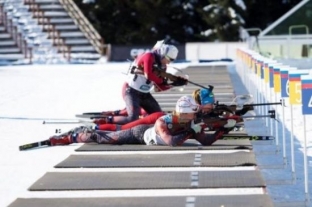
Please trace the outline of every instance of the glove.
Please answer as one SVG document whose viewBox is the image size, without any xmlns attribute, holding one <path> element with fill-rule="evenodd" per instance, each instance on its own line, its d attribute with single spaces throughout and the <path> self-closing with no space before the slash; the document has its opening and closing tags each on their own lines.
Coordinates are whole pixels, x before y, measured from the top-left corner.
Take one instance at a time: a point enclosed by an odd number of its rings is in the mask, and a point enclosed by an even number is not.
<svg viewBox="0 0 312 207">
<path fill-rule="evenodd" d="M 192 123 L 191 128 L 194 132 L 196 135 L 196 133 L 200 133 L 202 130 L 202 128 L 200 124 L 196 124 Z"/>
<path fill-rule="evenodd" d="M 188 82 L 188 80 L 184 78 L 180 77 L 177 77 L 175 81 L 172 81 L 174 82 L 170 85 L 177 86 L 182 86 L 187 84 Z"/>
<path fill-rule="evenodd" d="M 231 128 L 235 126 L 236 124 L 236 120 L 232 119 L 228 119 L 227 122 L 228 123 L 224 125 L 224 128 Z"/>
</svg>

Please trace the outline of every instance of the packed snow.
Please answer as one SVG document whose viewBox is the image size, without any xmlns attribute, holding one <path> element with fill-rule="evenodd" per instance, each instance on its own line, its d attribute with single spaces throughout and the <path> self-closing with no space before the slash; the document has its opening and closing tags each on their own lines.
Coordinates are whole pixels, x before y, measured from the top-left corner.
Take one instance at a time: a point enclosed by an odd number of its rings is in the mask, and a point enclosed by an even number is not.
<svg viewBox="0 0 312 207">
<path fill-rule="evenodd" d="M 67 65 L 43 65 L 5 66 L 0 68 L 0 129 L 2 137 L 0 168 L 1 183 L 0 188 L 0 206 L 7 206 L 19 197 L 25 198 L 30 197 L 77 197 L 116 196 L 120 195 L 113 191 L 95 191 L 51 192 L 31 192 L 27 190 L 32 184 L 48 171 L 61 171 L 61 169 L 54 169 L 54 166 L 76 151 L 73 151 L 82 144 L 73 144 L 68 146 L 48 147 L 26 151 L 19 151 L 18 146 L 28 143 L 43 140 L 55 134 L 55 129 L 60 129 L 64 132 L 78 125 L 66 124 L 67 125 L 42 124 L 43 120 L 75 119 L 75 114 L 86 112 L 121 109 L 125 106 L 121 96 L 121 87 L 128 69 L 128 63 L 105 63 L 101 64 Z M 275 203 L 291 203 L 296 200 L 302 204 L 305 198 L 304 191 L 303 156 L 302 152 L 303 146 L 303 120 L 301 114 L 300 107 L 294 107 L 294 115 L 293 119 L 295 140 L 295 182 L 292 177 L 291 168 L 289 132 L 290 128 L 289 107 L 285 107 L 285 119 L 284 124 L 288 130 L 286 137 L 286 160 L 283 160 L 281 133 L 278 148 L 274 145 L 253 145 L 259 164 L 263 163 L 282 166 L 279 170 L 274 167 L 261 170 L 268 183 L 267 191 Z M 124 196 L 154 196 L 166 194 L 171 195 L 203 195 L 226 194 L 259 194 L 264 192 L 260 189 L 237 189 L 220 189 L 216 190 L 198 189 L 192 190 L 126 191 Z M 246 121 L 246 129 L 251 133 L 257 134 L 271 131 L 265 125 L 265 120 Z M 233 85 L 237 95 L 249 93 L 244 86 L 240 85 L 238 75 L 235 69 L 235 65 L 231 63 L 219 63 L 228 64 L 230 73 L 236 81 Z M 310 138 L 312 129 L 310 117 L 307 117 L 307 137 Z M 276 154 L 267 155 L 260 152 L 277 148 L 280 151 Z M 309 169 L 312 154 L 311 141 L 308 140 Z M 81 171 L 104 170 L 102 169 L 67 169 L 67 171 L 73 170 Z M 181 63 L 173 66 L 183 69 L 190 63 Z M 254 170 L 253 166 L 236 169 L 239 170 Z M 275 180 L 283 180 L 280 184 L 268 184 Z M 279 115 L 279 130 L 282 130 L 282 119 Z M 214 168 L 202 168 L 202 170 L 210 170 Z M 192 170 L 183 168 L 179 170 Z M 308 186 L 311 188 L 311 181 Z M 312 176 L 310 171 L 308 176 Z M 276 109 L 280 112 L 281 108 Z"/>
</svg>

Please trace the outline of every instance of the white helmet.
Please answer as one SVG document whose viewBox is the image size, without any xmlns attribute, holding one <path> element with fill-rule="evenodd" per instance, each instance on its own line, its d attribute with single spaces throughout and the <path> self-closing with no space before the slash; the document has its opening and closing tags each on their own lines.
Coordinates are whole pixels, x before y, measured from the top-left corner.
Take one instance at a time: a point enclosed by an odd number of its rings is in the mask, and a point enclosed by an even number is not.
<svg viewBox="0 0 312 207">
<path fill-rule="evenodd" d="M 199 105 L 198 105 L 193 97 L 189 95 L 185 95 L 187 96 L 183 96 L 180 98 L 179 99 L 176 104 L 176 112 L 179 113 L 194 113 L 198 112 L 199 108 Z"/>
<path fill-rule="evenodd" d="M 171 60 L 169 61 L 174 61 L 177 57 L 178 53 L 178 49 L 174 45 L 170 45 L 164 44 L 160 47 L 160 55 L 162 58 L 166 57 L 164 58 L 168 58 Z"/>
<path fill-rule="evenodd" d="M 155 45 L 153 46 L 152 50 L 155 50 L 160 49 L 165 42 L 165 40 L 159 40 L 161 41 L 157 41 Z"/>
</svg>

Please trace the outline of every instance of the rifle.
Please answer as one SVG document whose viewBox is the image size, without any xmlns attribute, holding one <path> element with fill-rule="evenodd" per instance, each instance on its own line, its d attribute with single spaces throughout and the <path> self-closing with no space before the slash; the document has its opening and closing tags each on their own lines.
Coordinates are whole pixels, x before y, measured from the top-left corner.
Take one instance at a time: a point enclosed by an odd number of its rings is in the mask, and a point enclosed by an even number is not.
<svg viewBox="0 0 312 207">
<path fill-rule="evenodd" d="M 155 68 L 154 72 L 161 77 L 166 78 L 173 82 L 176 81 L 177 81 L 178 77 L 179 76 L 176 76 L 166 72 L 167 71 L 156 69 Z M 187 82 L 199 87 L 212 90 L 213 88 L 213 86 L 209 85 L 208 88 L 200 84 L 193 82 L 189 80 Z"/>
<path fill-rule="evenodd" d="M 213 129 L 215 125 L 224 126 L 227 122 L 229 119 L 233 119 L 237 122 L 242 122 L 245 120 L 243 119 L 264 118 L 272 118 L 276 120 L 277 122 L 275 110 L 269 110 L 268 113 L 268 115 L 264 115 L 248 116 L 243 116 L 235 115 L 219 117 L 199 117 L 195 122 L 202 122 L 204 127 L 208 127 L 209 129 Z"/>
<path fill-rule="evenodd" d="M 230 114 L 242 115 L 246 113 L 248 111 L 253 110 L 255 106 L 273 105 L 283 105 L 283 103 L 281 99 L 280 102 L 262 103 L 249 104 L 245 104 L 241 106 L 237 105 L 231 105 L 219 104 L 219 102 L 217 101 L 213 110 L 214 112 L 219 114 L 225 112 L 232 113 Z M 237 108 L 242 108 L 238 110 L 237 109 Z"/>
</svg>

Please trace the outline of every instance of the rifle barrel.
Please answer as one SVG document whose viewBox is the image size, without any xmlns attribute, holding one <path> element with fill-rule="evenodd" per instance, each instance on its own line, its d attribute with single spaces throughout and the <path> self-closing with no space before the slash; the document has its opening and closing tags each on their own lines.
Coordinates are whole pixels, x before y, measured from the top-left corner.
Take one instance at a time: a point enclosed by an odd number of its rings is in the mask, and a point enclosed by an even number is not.
<svg viewBox="0 0 312 207">
<path fill-rule="evenodd" d="M 193 82 L 189 80 L 188 79 L 188 83 L 190 83 L 196 86 L 198 86 L 205 89 L 210 89 L 200 84 Z"/>
<path fill-rule="evenodd" d="M 241 116 L 241 118 L 262 118 L 267 117 L 271 118 L 273 116 L 271 115 L 258 115 L 254 116 Z"/>
<path fill-rule="evenodd" d="M 178 77 L 170 73 L 168 73 L 164 71 L 158 71 L 160 75 L 160 76 L 169 78 L 171 81 L 175 81 L 173 80 L 177 78 Z M 189 80 L 188 79 L 188 83 L 190 83 L 194 85 L 202 88 L 209 89 L 209 88 L 202 85 Z"/>
<path fill-rule="evenodd" d="M 249 104 L 245 104 L 242 106 L 255 106 L 270 105 L 282 105 L 282 103 L 280 102 L 274 102 L 270 103 L 261 103 Z"/>
</svg>

